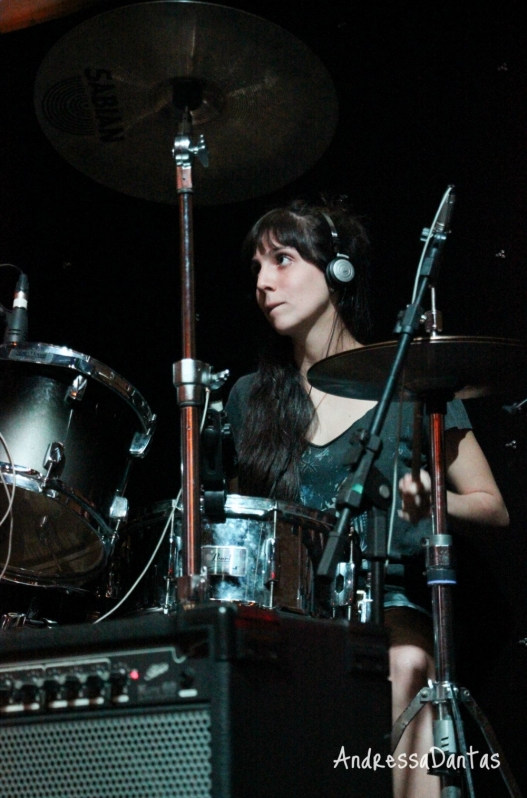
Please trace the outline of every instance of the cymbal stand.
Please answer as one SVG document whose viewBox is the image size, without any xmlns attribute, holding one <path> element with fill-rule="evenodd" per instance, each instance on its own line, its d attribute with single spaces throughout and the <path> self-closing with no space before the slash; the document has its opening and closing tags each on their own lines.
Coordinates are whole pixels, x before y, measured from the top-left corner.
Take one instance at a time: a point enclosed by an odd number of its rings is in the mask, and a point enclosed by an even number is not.
<svg viewBox="0 0 527 798">
<path fill-rule="evenodd" d="M 475 794 L 471 770 L 473 763 L 467 747 L 459 705 L 460 700 L 465 705 L 481 731 L 491 754 L 498 756 L 500 773 L 511 798 L 521 798 L 520 791 L 489 722 L 467 689 L 456 684 L 453 680 L 454 647 L 453 640 L 452 588 L 456 581 L 453 563 L 452 538 L 447 532 L 447 502 L 444 436 L 444 420 L 447 397 L 439 393 L 431 393 L 425 398 L 429 415 L 431 475 L 432 485 L 432 535 L 425 540 L 427 582 L 431 589 L 434 638 L 434 654 L 436 679 L 420 691 L 396 721 L 392 730 L 391 747 L 394 752 L 405 729 L 427 703 L 431 703 L 435 710 L 433 729 L 434 752 L 429 755 L 429 766 L 441 780 L 441 798 L 460 798 L 462 794 L 462 780 L 464 776 L 469 797 L 474 798 Z M 465 765 L 459 767 L 461 758 Z"/>
<path fill-rule="evenodd" d="M 201 105 L 201 87 L 198 81 L 183 79 L 174 80 L 173 92 L 174 102 L 178 116 L 178 134 L 174 140 L 173 153 L 176 164 L 176 175 L 179 211 L 182 326 L 182 347 L 183 359 L 173 364 L 173 383 L 176 389 L 180 415 L 182 480 L 182 506 L 183 574 L 177 579 L 178 601 L 194 601 L 207 600 L 208 584 L 206 574 L 201 568 L 200 513 L 200 443 L 199 433 L 200 411 L 204 404 L 205 389 L 220 386 L 210 366 L 196 359 L 195 322 L 195 295 L 193 229 L 193 186 L 192 169 L 194 158 L 198 157 L 203 166 L 208 166 L 208 154 L 204 138 L 200 136 L 197 145 L 192 145 L 192 123 L 191 112 Z"/>
</svg>

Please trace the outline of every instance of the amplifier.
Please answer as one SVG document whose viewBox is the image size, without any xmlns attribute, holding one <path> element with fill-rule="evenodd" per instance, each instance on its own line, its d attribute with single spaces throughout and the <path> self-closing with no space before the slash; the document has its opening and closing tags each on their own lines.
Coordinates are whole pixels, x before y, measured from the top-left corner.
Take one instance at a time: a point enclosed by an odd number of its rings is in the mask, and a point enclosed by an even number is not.
<svg viewBox="0 0 527 798">
<path fill-rule="evenodd" d="M 153 613 L 130 619 L 52 629 L 11 629 L 0 635 L 0 794 L 5 798 L 260 798 L 317 798 L 341 790 L 345 794 L 391 796 L 390 769 L 372 768 L 375 753 L 381 763 L 389 752 L 390 708 L 386 638 L 381 630 L 369 625 L 317 619 L 248 607 L 203 605 L 168 616 Z M 342 750 L 358 764 L 353 768 L 338 760 Z"/>
</svg>

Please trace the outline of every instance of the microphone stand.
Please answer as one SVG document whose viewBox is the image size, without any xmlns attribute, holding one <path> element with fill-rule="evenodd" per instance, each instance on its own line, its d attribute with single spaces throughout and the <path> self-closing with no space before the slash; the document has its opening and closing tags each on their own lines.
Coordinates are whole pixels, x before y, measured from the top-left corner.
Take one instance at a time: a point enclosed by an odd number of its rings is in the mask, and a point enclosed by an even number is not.
<svg viewBox="0 0 527 798">
<path fill-rule="evenodd" d="M 447 507 L 444 441 L 444 421 L 447 397 L 446 392 L 432 391 L 425 397 L 430 421 L 432 500 L 431 512 L 433 534 L 425 541 L 426 551 L 427 581 L 432 591 L 432 599 L 436 680 L 421 690 L 397 720 L 392 730 L 391 747 L 394 752 L 405 729 L 426 703 L 431 703 L 434 709 L 434 747 L 443 757 L 438 767 L 432 753 L 429 758 L 429 765 L 441 781 L 441 798 L 462 798 L 461 777 L 465 776 L 469 798 L 475 797 L 470 768 L 465 767 L 469 758 L 458 701 L 463 702 L 478 725 L 492 754 L 498 755 L 500 772 L 511 798 L 521 798 L 521 794 L 489 722 L 466 688 L 453 683 L 453 628 L 451 588 L 455 582 L 452 552 L 452 538 L 447 533 Z M 436 218 L 438 222 L 432 233 L 426 232 L 431 244 L 423 261 L 414 302 L 407 307 L 396 330 L 400 335 L 393 364 L 368 431 L 361 431 L 352 458 L 352 471 L 344 480 L 337 495 L 338 523 L 329 536 L 316 576 L 325 583 L 330 581 L 340 559 L 352 516 L 359 514 L 365 495 L 379 508 L 385 489 L 382 483 L 375 489 L 372 477 L 375 470 L 373 464 L 382 446 L 380 435 L 390 402 L 395 392 L 413 336 L 423 316 L 420 304 L 427 286 L 432 288 L 432 311 L 426 314 L 427 332 L 433 336 L 437 334 L 440 315 L 435 308 L 435 284 L 438 270 L 437 257 L 445 241 L 454 196 L 447 193 Z M 374 602 L 382 605 L 383 569 L 381 555 L 387 546 L 376 529 L 368 545 L 376 555 L 372 576 L 375 586 Z M 382 607 L 373 608 L 373 620 L 378 623 L 382 616 Z M 458 750 L 465 764 L 460 773 L 457 757 Z M 448 200 L 450 205 L 442 212 Z M 450 758 L 454 754 L 454 766 Z"/>
<path fill-rule="evenodd" d="M 433 245 L 428 267 L 420 279 L 415 301 L 403 311 L 396 330 L 400 335 L 393 363 L 380 400 L 376 407 L 368 430 L 361 430 L 355 443 L 355 450 L 352 456 L 352 469 L 341 485 L 337 497 L 338 522 L 330 533 L 317 572 L 318 579 L 322 582 L 331 582 L 343 552 L 352 517 L 360 514 L 365 496 L 369 498 L 377 509 L 384 509 L 390 497 L 390 490 L 386 483 L 375 480 L 374 463 L 382 447 L 381 432 L 403 370 L 409 349 L 423 316 L 421 304 L 425 293 L 437 271 L 437 257 L 445 239 L 444 234 L 438 235 Z M 373 560 L 372 579 L 372 621 L 382 624 L 382 596 L 384 563 L 387 558 L 385 524 L 383 533 L 379 533 L 379 523 L 369 524 L 373 531 L 373 539 L 368 542 L 365 556 Z"/>
<path fill-rule="evenodd" d="M 351 471 L 340 486 L 336 501 L 338 520 L 334 529 L 330 533 L 317 572 L 317 577 L 321 583 L 331 582 L 342 556 L 352 517 L 360 513 L 364 497 L 368 496 L 377 510 L 385 507 L 388 496 L 386 483 L 374 483 L 374 462 L 380 452 L 382 445 L 381 434 L 388 411 L 402 374 L 411 343 L 423 318 L 422 301 L 426 291 L 437 282 L 440 261 L 439 257 L 447 237 L 454 200 L 453 186 L 449 186 L 440 205 L 431 229 L 423 230 L 422 236 L 428 243 L 419 272 L 418 284 L 411 304 L 401 314 L 395 331 L 399 338 L 394 360 L 381 397 L 376 407 L 368 430 L 360 430 L 352 457 Z M 370 525 L 365 556 L 372 558 L 372 620 L 376 623 L 383 623 L 383 600 L 384 564 L 387 558 L 386 524 L 378 524 L 378 512 L 374 517 L 374 523 Z"/>
</svg>

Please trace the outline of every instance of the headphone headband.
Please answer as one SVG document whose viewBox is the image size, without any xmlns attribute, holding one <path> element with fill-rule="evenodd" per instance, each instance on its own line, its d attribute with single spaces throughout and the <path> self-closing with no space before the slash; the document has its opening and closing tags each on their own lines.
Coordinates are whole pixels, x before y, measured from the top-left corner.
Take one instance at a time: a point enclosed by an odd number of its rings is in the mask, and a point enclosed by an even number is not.
<svg viewBox="0 0 527 798">
<path fill-rule="evenodd" d="M 337 230 L 333 221 L 329 215 L 322 211 L 320 211 L 321 214 L 325 219 L 330 229 L 332 240 L 333 247 L 335 255 L 339 255 L 339 246 L 340 242 Z"/>
</svg>

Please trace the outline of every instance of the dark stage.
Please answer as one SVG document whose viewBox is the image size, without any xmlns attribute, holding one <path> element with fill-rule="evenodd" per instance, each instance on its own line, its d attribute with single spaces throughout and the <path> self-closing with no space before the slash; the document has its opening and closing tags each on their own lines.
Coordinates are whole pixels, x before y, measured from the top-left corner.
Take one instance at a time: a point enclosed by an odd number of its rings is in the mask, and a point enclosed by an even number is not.
<svg viewBox="0 0 527 798">
<path fill-rule="evenodd" d="M 514 338 L 525 342 L 527 331 L 527 53 L 523 3 L 510 1 L 483 3 L 391 3 L 327 0 L 231 0 L 227 5 L 266 19 L 302 41 L 324 65 L 336 90 L 339 117 L 326 149 L 297 176 L 271 192 L 233 202 L 201 205 L 198 190 L 194 220 L 197 306 L 197 357 L 217 370 L 230 369 L 225 395 L 238 377 L 254 369 L 260 329 L 251 276 L 240 267 L 240 246 L 249 227 L 264 211 L 291 198 L 347 195 L 349 205 L 364 219 L 372 240 L 372 268 L 377 342 L 391 339 L 398 311 L 408 303 L 421 250 L 420 234 L 430 225 L 447 185 L 455 184 L 457 200 L 438 285 L 438 306 L 443 312 L 445 334 Z M 159 420 L 149 453 L 133 469 L 127 494 L 133 511 L 175 497 L 180 488 L 179 417 L 172 380 L 172 364 L 181 358 L 178 206 L 121 193 L 77 170 L 50 144 L 37 120 L 34 104 L 35 77 L 52 46 L 76 27 L 98 13 L 130 4 L 111 0 L 64 17 L 0 35 L 1 90 L 0 97 L 0 262 L 16 264 L 30 278 L 29 341 L 68 347 L 108 365 L 140 392 Z M 527 793 L 527 775 L 524 750 L 527 725 L 527 539 L 525 534 L 527 462 L 526 414 L 503 409 L 526 397 L 504 386 L 503 395 L 468 400 L 467 410 L 507 504 L 512 522 L 507 530 L 480 531 L 458 542 L 459 585 L 455 593 L 459 683 L 467 686 L 488 715 L 523 790 Z M 495 773 L 476 773 L 477 795 L 497 797 L 507 794 Z M 14 270 L 0 268 L 0 301 L 10 309 L 16 277 Z M 298 130 L 298 151 L 313 139 L 308 125 Z M 478 732 L 467 724 L 474 748 L 484 748 Z M 263 168 L 262 185 L 276 184 Z M 287 98 L 282 98 L 284 123 L 288 120 Z"/>
</svg>

